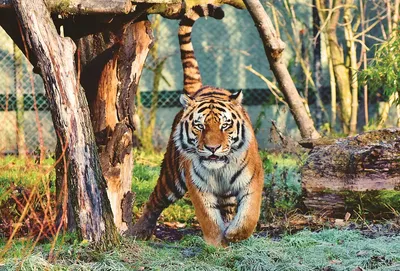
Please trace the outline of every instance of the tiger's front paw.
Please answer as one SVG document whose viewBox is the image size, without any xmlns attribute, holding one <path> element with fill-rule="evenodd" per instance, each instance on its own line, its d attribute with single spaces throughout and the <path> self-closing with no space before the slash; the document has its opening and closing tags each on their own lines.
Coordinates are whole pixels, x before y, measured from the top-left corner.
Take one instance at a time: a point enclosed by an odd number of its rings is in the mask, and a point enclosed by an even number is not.
<svg viewBox="0 0 400 271">
<path fill-rule="evenodd" d="M 241 240 L 242 239 L 238 238 L 240 234 L 239 235 L 240 231 L 239 228 L 232 225 L 228 226 L 224 232 L 224 238 L 228 243 L 232 242 L 236 242 Z"/>
<path fill-rule="evenodd" d="M 239 225 L 231 224 L 224 232 L 224 240 L 226 240 L 226 242 L 237 242 L 246 239 L 250 237 L 254 229 L 255 228 L 249 227 L 247 226 L 249 225 Z"/>
</svg>

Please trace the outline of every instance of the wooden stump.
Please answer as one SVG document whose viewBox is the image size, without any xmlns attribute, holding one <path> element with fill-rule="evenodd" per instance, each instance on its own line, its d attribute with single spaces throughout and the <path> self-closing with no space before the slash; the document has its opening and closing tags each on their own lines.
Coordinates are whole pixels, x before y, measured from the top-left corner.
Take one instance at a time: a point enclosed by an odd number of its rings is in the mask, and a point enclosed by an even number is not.
<svg viewBox="0 0 400 271">
<path fill-rule="evenodd" d="M 37 66 L 44 81 L 45 88 L 52 116 L 54 127 L 59 139 L 59 152 L 62 156 L 61 161 L 58 165 L 57 176 L 57 183 L 62 183 L 63 191 L 59 191 L 59 196 L 63 198 L 62 203 L 70 202 L 73 211 L 77 232 L 81 239 L 85 239 L 100 248 L 112 247 L 119 242 L 118 236 L 112 218 L 112 211 L 106 193 L 105 181 L 102 174 L 89 113 L 88 105 L 83 91 L 78 80 L 74 62 L 75 44 L 71 39 L 60 37 L 57 32 L 46 6 L 42 0 L 13 0 L 14 7 L 29 47 L 35 55 L 37 60 Z M 62 219 L 66 217 L 61 214 Z M 65 211 L 65 207 L 60 209 Z"/>
<path fill-rule="evenodd" d="M 336 215 L 340 216 L 347 211 L 357 211 L 369 216 L 389 216 L 400 210 L 400 129 L 386 129 L 364 133 L 331 142 L 316 141 L 316 146 L 314 146 L 302 170 L 302 187 L 304 191 L 304 203 L 309 209 L 324 212 L 329 215 Z"/>
<path fill-rule="evenodd" d="M 92 122 L 100 157 L 100 161 L 104 176 L 107 182 L 107 191 L 114 217 L 114 222 L 120 233 L 127 233 L 133 225 L 132 218 L 132 208 L 134 196 L 131 191 L 132 182 L 133 156 L 132 152 L 134 131 L 136 127 L 135 118 L 135 101 L 136 93 L 143 66 L 153 40 L 151 26 L 146 16 L 140 16 L 140 9 L 137 14 L 121 15 L 113 18 L 112 22 L 99 25 L 98 20 L 93 20 L 89 17 L 74 18 L 72 22 L 65 22 L 65 30 L 67 34 L 73 36 L 78 45 L 81 75 L 81 82 L 86 91 L 90 109 Z M 82 31 L 81 25 L 85 26 L 86 31 Z"/>
</svg>

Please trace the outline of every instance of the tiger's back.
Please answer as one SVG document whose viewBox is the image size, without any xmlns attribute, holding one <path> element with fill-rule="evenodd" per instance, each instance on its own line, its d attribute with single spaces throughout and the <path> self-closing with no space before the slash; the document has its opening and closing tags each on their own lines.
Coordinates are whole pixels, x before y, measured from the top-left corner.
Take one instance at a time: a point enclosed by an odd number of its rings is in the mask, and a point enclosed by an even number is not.
<svg viewBox="0 0 400 271">
<path fill-rule="evenodd" d="M 262 162 L 258 152 L 258 148 L 249 117 L 241 103 L 243 94 L 240 92 L 233 94 L 226 90 L 207 86 L 202 87 L 197 62 L 194 55 L 189 33 L 194 22 L 193 17 L 182 19 L 179 33 L 181 48 L 182 63 L 184 70 L 184 93 L 181 98 L 183 108 L 176 116 L 173 125 L 171 134 L 162 165 L 159 179 L 154 190 L 145 206 L 143 214 L 134 227 L 134 235 L 145 238 L 150 236 L 163 209 L 180 198 L 188 191 L 205 238 L 208 243 L 215 245 L 225 245 L 230 242 L 244 239 L 249 237 L 255 228 L 260 214 L 261 196 L 264 177 L 263 176 Z M 215 13 L 220 14 L 214 6 L 207 5 L 207 14 Z M 194 18 L 199 17 L 200 8 L 194 8 Z"/>
</svg>

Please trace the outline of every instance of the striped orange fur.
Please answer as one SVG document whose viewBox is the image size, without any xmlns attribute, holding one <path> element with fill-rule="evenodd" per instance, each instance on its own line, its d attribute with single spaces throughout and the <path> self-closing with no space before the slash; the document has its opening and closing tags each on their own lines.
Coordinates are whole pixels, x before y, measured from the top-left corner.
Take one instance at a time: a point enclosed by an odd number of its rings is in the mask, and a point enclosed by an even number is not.
<svg viewBox="0 0 400 271">
<path fill-rule="evenodd" d="M 261 196 L 264 178 L 262 164 L 256 140 L 249 117 L 241 103 L 243 94 L 239 92 L 234 94 L 226 90 L 202 85 L 200 75 L 190 39 L 191 28 L 196 19 L 207 14 L 223 16 L 222 10 L 211 5 L 197 6 L 190 10 L 182 20 L 179 31 L 179 35 L 184 76 L 185 93 L 180 97 L 183 108 L 175 118 L 166 152 L 162 164 L 160 176 L 157 183 L 144 208 L 143 214 L 135 225 L 133 234 L 141 238 L 147 238 L 151 236 L 159 216 L 164 209 L 181 197 L 188 191 L 191 199 L 206 242 L 218 246 L 245 239 L 251 235 L 255 228 L 260 214 Z"/>
</svg>

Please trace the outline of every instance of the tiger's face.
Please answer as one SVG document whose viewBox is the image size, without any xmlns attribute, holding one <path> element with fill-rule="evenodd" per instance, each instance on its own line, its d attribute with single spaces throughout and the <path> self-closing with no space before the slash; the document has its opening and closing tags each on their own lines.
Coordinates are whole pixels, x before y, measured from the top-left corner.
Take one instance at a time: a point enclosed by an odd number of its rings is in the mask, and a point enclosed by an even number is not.
<svg viewBox="0 0 400 271">
<path fill-rule="evenodd" d="M 179 149 L 191 159 L 195 159 L 204 167 L 210 169 L 218 169 L 224 167 L 231 159 L 240 154 L 248 147 L 251 135 L 248 129 L 250 129 L 244 110 L 241 105 L 242 96 L 241 92 L 233 94 L 225 90 L 220 92 L 207 92 L 197 95 L 193 98 L 183 94 L 181 98 L 181 102 L 184 106 L 183 116 L 178 125 L 174 135 L 174 140 Z"/>
</svg>

